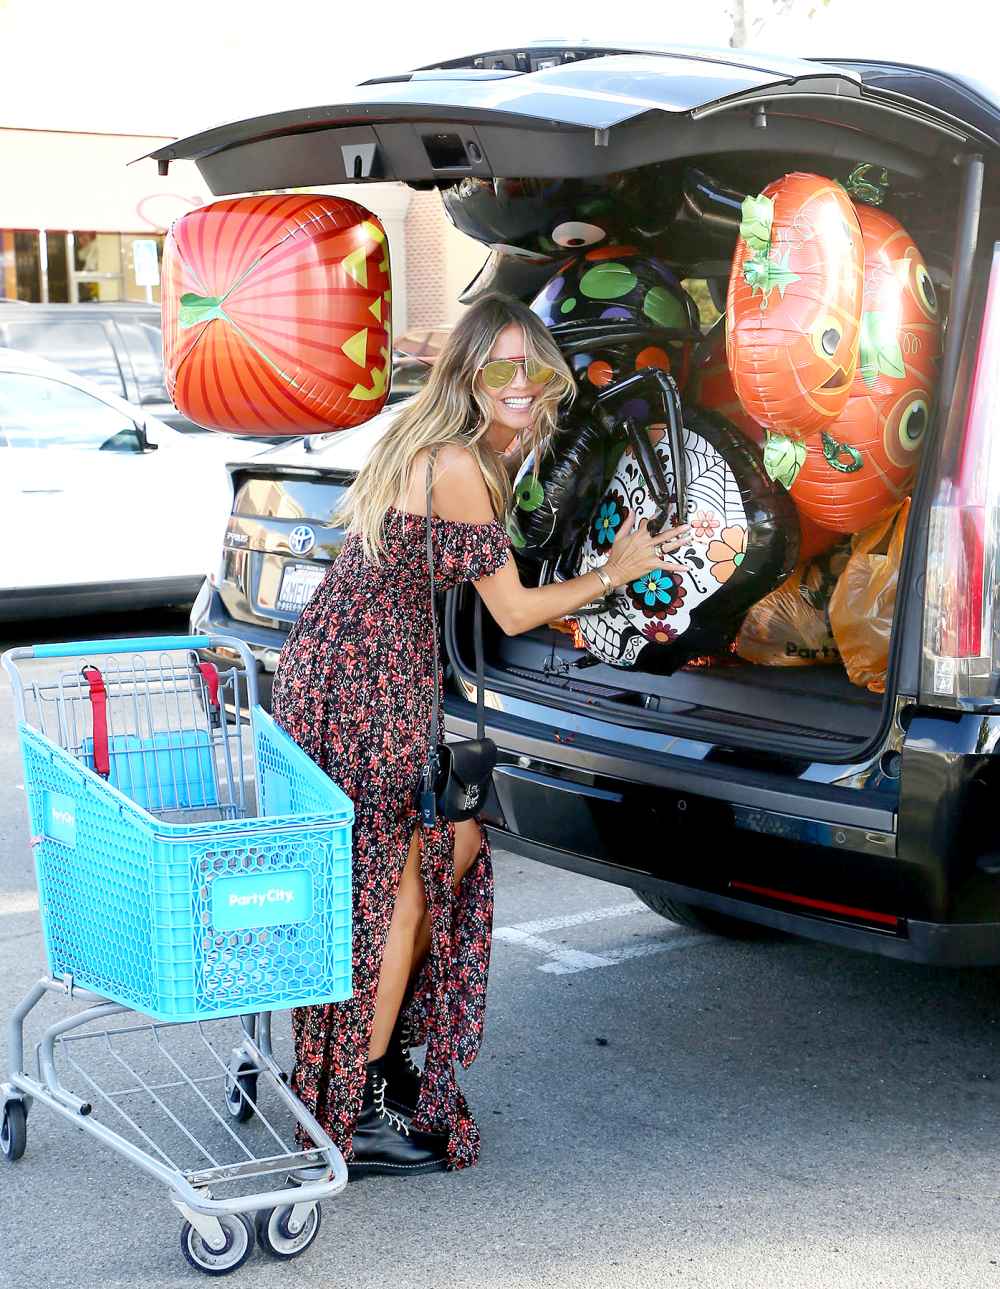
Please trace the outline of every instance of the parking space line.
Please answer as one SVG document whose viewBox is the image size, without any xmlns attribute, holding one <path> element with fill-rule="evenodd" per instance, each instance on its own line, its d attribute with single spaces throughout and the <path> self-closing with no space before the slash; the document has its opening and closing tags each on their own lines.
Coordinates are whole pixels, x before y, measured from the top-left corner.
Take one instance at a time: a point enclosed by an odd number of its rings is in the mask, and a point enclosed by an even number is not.
<svg viewBox="0 0 1000 1289">
<path fill-rule="evenodd" d="M 626 903 L 581 911 L 571 914 L 560 915 L 518 924 L 514 929 L 531 934 L 538 934 L 546 931 L 563 929 L 602 920 L 649 912 L 645 905 L 637 900 L 632 900 Z"/>
<path fill-rule="evenodd" d="M 0 893 L 0 916 L 20 914 L 37 911 L 39 907 L 37 891 L 20 891 L 4 894 Z"/>
<path fill-rule="evenodd" d="M 546 958 L 546 962 L 540 965 L 540 969 L 562 974 L 612 965 L 610 958 L 577 950 L 569 949 L 533 935 L 517 927 L 495 929 L 493 935 L 495 940 L 499 940 L 537 951 Z"/>
<path fill-rule="evenodd" d="M 673 934 L 666 927 L 658 939 L 604 950 L 597 954 L 557 944 L 541 936 L 537 932 L 559 930 L 614 918 L 649 912 L 638 900 L 623 904 L 537 920 L 508 927 L 494 928 L 493 940 L 515 945 L 541 954 L 545 960 L 537 965 L 537 969 L 548 974 L 570 974 L 593 969 L 617 965 L 628 960 L 684 948 L 710 940 L 711 936 L 685 932 L 679 928 Z"/>
</svg>

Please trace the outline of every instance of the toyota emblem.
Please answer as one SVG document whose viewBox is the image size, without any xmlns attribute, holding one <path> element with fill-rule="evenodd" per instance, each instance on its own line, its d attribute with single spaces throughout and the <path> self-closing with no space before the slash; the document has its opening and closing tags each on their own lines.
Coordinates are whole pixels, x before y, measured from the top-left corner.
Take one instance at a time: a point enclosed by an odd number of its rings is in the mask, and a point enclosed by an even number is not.
<svg viewBox="0 0 1000 1289">
<path fill-rule="evenodd" d="M 291 552 L 300 556 L 308 554 L 313 548 L 315 544 L 315 534 L 313 529 L 306 525 L 299 525 L 294 528 L 289 535 L 288 541 Z"/>
</svg>

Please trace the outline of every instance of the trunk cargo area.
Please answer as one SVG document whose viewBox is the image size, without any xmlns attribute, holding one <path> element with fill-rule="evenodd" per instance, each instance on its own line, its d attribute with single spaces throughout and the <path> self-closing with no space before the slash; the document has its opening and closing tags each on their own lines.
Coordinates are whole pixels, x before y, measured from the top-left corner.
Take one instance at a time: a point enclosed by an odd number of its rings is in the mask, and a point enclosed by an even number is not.
<svg viewBox="0 0 1000 1289">
<path fill-rule="evenodd" d="M 738 744 L 756 743 L 761 735 L 801 738 L 804 733 L 839 759 L 847 750 L 867 744 L 879 732 L 884 697 L 852 684 L 840 664 L 797 667 L 768 667 L 746 662 L 733 655 L 714 665 L 688 665 L 669 677 L 613 667 L 573 648 L 565 632 L 543 628 L 511 638 L 499 632 L 486 654 L 495 679 L 545 686 L 549 702 L 593 705 L 610 718 L 647 715 L 650 725 L 665 725 L 686 733 L 693 723 L 714 725 L 719 739 L 723 731 Z"/>
<path fill-rule="evenodd" d="M 568 634 L 548 627 L 517 635 L 506 635 L 485 619 L 485 688 L 533 703 L 553 706 L 613 723 L 693 739 L 704 739 L 714 745 L 785 755 L 806 755 L 819 761 L 849 761 L 878 735 L 883 718 L 885 696 L 853 685 L 839 664 L 774 668 L 744 662 L 734 655 L 710 665 L 689 665 L 668 676 L 613 667 L 574 647 Z M 459 652 L 467 686 L 474 678 L 470 598 L 459 604 L 463 643 Z"/>
</svg>

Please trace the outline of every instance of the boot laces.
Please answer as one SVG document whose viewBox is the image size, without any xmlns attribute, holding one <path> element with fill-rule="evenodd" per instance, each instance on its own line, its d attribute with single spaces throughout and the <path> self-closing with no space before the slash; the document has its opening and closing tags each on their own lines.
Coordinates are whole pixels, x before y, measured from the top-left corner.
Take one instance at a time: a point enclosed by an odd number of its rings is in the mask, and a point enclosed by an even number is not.
<svg viewBox="0 0 1000 1289">
<path fill-rule="evenodd" d="M 406 1045 L 401 1045 L 401 1052 L 403 1063 L 406 1068 L 408 1073 L 417 1078 L 422 1077 L 422 1072 L 420 1068 L 413 1059 L 409 1049 Z"/>
<path fill-rule="evenodd" d="M 393 1127 L 409 1136 L 409 1129 L 402 1117 L 394 1112 L 386 1106 L 384 1099 L 388 1081 L 382 1076 L 375 1081 L 373 1097 L 376 1113 L 382 1118 L 386 1119 Z"/>
<path fill-rule="evenodd" d="M 422 1071 L 413 1058 L 410 1050 L 413 1037 L 408 1023 L 402 1021 L 398 1036 L 398 1047 L 404 1067 L 411 1076 L 419 1079 L 422 1075 Z"/>
</svg>

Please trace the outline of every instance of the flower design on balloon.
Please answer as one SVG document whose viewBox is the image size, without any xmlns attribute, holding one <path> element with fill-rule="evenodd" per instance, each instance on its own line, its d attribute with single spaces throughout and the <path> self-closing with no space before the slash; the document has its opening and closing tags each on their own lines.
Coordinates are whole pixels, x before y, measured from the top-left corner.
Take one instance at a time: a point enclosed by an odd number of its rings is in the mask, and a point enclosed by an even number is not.
<svg viewBox="0 0 1000 1289">
<path fill-rule="evenodd" d="M 720 539 L 711 541 L 706 552 L 713 576 L 720 584 L 726 582 L 743 562 L 746 553 L 747 541 L 747 530 L 739 526 L 731 526 L 722 530 Z"/>
<path fill-rule="evenodd" d="M 629 585 L 626 592 L 629 599 L 648 618 L 660 618 L 675 615 L 685 599 L 686 591 L 678 575 L 664 569 L 654 569 Z"/>
<path fill-rule="evenodd" d="M 595 521 L 595 542 L 599 548 L 603 544 L 612 544 L 619 528 L 628 514 L 628 510 L 619 494 L 612 492 L 601 505 Z"/>
<path fill-rule="evenodd" d="M 700 510 L 693 515 L 691 521 L 692 532 L 695 538 L 703 540 L 714 538 L 716 529 L 720 526 L 721 521 L 717 515 L 710 511 Z"/>
<path fill-rule="evenodd" d="M 677 630 L 665 622 L 655 620 L 643 628 L 643 634 L 646 639 L 656 644 L 666 645 L 675 640 L 679 634 Z"/>
</svg>

